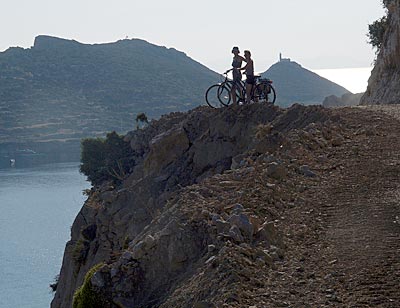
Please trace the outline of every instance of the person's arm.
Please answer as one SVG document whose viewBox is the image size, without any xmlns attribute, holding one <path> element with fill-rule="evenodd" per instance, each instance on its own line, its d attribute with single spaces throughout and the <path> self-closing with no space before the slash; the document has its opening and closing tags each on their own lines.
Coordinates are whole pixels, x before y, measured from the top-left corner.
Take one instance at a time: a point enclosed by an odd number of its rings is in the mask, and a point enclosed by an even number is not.
<svg viewBox="0 0 400 308">
<path fill-rule="evenodd" d="M 245 69 L 249 66 L 250 62 L 247 62 L 246 65 L 239 69 L 240 70 L 247 70 Z"/>
<path fill-rule="evenodd" d="M 242 70 L 246 70 L 248 67 L 253 65 L 253 62 L 250 58 L 249 62 L 247 62 L 245 66 L 239 69 Z"/>
</svg>

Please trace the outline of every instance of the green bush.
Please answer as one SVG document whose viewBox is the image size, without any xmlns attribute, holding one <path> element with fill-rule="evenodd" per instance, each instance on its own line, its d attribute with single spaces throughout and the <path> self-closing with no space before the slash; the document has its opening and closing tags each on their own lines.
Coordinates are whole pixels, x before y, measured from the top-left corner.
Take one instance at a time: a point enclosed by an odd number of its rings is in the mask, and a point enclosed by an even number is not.
<svg viewBox="0 0 400 308">
<path fill-rule="evenodd" d="M 110 132 L 105 138 L 93 138 L 83 139 L 81 145 L 81 163 L 80 170 L 94 185 L 99 184 L 107 180 L 121 181 L 126 175 L 134 164 L 133 156 L 133 152 L 129 144 L 123 140 L 123 136 L 118 135 L 116 132 Z"/>
<path fill-rule="evenodd" d="M 84 281 L 81 287 L 76 290 L 73 297 L 73 308 L 91 308 L 108 307 L 110 306 L 104 298 L 99 294 L 92 289 L 92 286 L 90 281 L 96 271 L 98 271 L 105 263 L 99 263 L 90 269 L 85 276 Z"/>
<path fill-rule="evenodd" d="M 386 15 L 379 19 L 373 22 L 372 24 L 368 25 L 369 29 L 369 31 L 367 35 L 369 39 L 369 43 L 375 48 L 377 53 L 379 52 L 382 46 L 384 40 L 384 36 L 389 24 L 388 19 L 388 14 L 389 6 L 395 2 L 394 0 L 383 0 L 382 3 L 383 7 L 386 8 Z"/>
<path fill-rule="evenodd" d="M 369 31 L 368 35 L 369 41 L 370 44 L 377 49 L 378 53 L 381 48 L 383 43 L 384 37 L 384 35 L 388 26 L 388 23 L 387 16 L 383 16 L 383 17 L 375 21 L 371 24 L 369 26 Z"/>
</svg>

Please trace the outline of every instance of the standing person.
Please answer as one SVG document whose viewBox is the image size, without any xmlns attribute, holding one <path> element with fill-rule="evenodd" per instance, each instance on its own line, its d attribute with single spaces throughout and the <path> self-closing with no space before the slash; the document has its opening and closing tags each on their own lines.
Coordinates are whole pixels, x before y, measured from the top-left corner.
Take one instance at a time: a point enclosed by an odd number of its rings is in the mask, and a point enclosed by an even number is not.
<svg viewBox="0 0 400 308">
<path fill-rule="evenodd" d="M 234 55 L 232 63 L 232 68 L 233 82 L 233 86 L 231 90 L 231 94 L 233 99 L 233 104 L 235 105 L 237 104 L 236 89 L 239 89 L 239 93 L 240 91 L 240 83 L 242 79 L 242 75 L 240 70 L 242 65 L 242 62 L 247 60 L 238 54 L 240 53 L 240 52 L 238 47 L 236 46 L 232 48 L 232 52 Z"/>
<path fill-rule="evenodd" d="M 246 75 L 246 103 L 250 103 L 252 89 L 255 84 L 254 69 L 254 64 L 252 59 L 251 58 L 251 53 L 249 50 L 245 50 L 244 53 L 246 64 L 243 68 L 240 68 L 240 70 L 244 70 Z"/>
</svg>

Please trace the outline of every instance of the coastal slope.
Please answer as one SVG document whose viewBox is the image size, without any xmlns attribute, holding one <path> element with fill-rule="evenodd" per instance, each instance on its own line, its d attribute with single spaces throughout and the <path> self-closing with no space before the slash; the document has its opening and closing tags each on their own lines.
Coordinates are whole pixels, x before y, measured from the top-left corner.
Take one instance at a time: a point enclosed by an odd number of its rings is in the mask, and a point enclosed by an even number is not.
<svg viewBox="0 0 400 308">
<path fill-rule="evenodd" d="M 400 293 L 395 283 L 399 269 L 400 231 L 398 193 L 400 182 L 396 176 L 399 165 L 400 140 L 397 133 L 400 128 L 400 111 L 396 109 L 358 108 L 326 109 L 320 106 L 293 106 L 285 110 L 272 105 L 253 104 L 237 108 L 214 109 L 200 107 L 186 113 L 173 113 L 151 122 L 147 128 L 130 132 L 125 137 L 133 152 L 131 170 L 122 181 L 108 180 L 94 186 L 71 229 L 71 239 L 66 246 L 60 277 L 52 307 L 86 307 L 90 302 L 96 307 L 285 307 L 319 307 L 334 305 L 395 307 L 400 298 Z"/>
</svg>

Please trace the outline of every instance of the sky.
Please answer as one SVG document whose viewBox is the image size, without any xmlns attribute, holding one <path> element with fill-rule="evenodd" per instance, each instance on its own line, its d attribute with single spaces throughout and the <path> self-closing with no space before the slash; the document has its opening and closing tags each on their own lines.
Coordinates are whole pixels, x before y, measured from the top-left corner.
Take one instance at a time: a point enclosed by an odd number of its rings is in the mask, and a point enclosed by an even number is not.
<svg viewBox="0 0 400 308">
<path fill-rule="evenodd" d="M 367 41 L 368 25 L 385 14 L 380 0 L 289 0 L 281 1 L 259 0 L 246 1 L 230 0 L 142 0 L 1 0 L 2 8 L 0 12 L 0 52 L 12 46 L 32 47 L 35 36 L 43 34 L 76 40 L 83 43 L 94 43 L 111 42 L 126 38 L 140 38 L 155 44 L 178 49 L 197 61 L 218 72 L 222 72 L 231 65 L 231 46 L 239 46 L 242 51 L 248 49 L 252 51 L 256 71 L 264 71 L 278 60 L 280 52 L 305 67 L 313 70 L 324 69 L 370 67 L 376 55 Z"/>
</svg>

